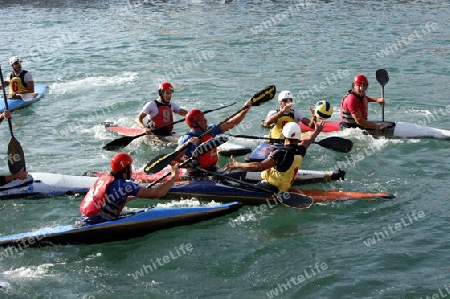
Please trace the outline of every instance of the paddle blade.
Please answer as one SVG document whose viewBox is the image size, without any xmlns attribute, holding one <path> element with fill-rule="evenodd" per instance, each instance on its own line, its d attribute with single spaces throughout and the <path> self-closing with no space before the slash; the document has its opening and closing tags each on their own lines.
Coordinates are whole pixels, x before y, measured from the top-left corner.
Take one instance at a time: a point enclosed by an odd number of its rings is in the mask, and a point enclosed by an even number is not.
<svg viewBox="0 0 450 299">
<path fill-rule="evenodd" d="M 26 171 L 26 168 L 24 154 L 23 150 L 20 144 L 16 139 L 17 138 L 12 137 L 9 144 L 8 145 L 8 163 L 9 171 L 13 174 L 15 174 L 21 171 Z"/>
<path fill-rule="evenodd" d="M 332 137 L 326 138 L 318 142 L 314 142 L 325 148 L 333 150 L 338 152 L 347 153 L 351 151 L 353 146 L 353 142 L 351 140 L 340 137 L 334 136 Z"/>
<path fill-rule="evenodd" d="M 274 98 L 276 92 L 276 88 L 275 85 L 271 85 L 266 87 L 260 91 L 254 94 L 254 95 L 251 100 L 252 102 L 252 106 L 259 106 L 264 103 Z"/>
<path fill-rule="evenodd" d="M 120 138 L 114 140 L 110 142 L 103 147 L 103 149 L 110 151 L 112 151 L 120 149 L 127 146 L 129 144 L 135 139 L 144 135 L 146 134 L 139 134 L 141 135 L 131 136 L 124 136 Z"/>
<path fill-rule="evenodd" d="M 287 192 L 280 192 L 276 194 L 276 198 L 284 205 L 294 208 L 299 209 L 305 209 L 310 207 L 314 202 L 313 198 L 305 195 L 297 194 L 299 193 Z"/>
<path fill-rule="evenodd" d="M 155 173 L 156 173 L 162 170 L 174 160 L 180 152 L 181 151 L 176 151 L 170 154 L 162 155 L 157 156 L 149 162 L 148 162 L 144 168 L 144 172 L 148 174 Z"/>
<path fill-rule="evenodd" d="M 379 83 L 381 86 L 385 86 L 389 81 L 389 79 L 388 72 L 384 69 L 378 69 L 376 72 L 376 78 Z"/>
</svg>

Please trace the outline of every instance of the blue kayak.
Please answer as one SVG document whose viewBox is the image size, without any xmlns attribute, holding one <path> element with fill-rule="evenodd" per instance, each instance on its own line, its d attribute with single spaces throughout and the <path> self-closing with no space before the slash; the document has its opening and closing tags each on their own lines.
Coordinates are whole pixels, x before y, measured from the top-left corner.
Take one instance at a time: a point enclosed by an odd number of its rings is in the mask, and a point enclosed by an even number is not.
<svg viewBox="0 0 450 299">
<path fill-rule="evenodd" d="M 35 85 L 35 92 L 30 100 L 16 99 L 8 98 L 7 103 L 8 101 L 8 107 L 10 111 L 12 111 L 23 108 L 41 100 L 44 96 L 48 88 L 48 86 L 44 85 Z M 4 101 L 3 97 L 3 93 L 2 95 L 2 99 L 0 102 L 0 113 L 1 113 L 5 110 L 6 110 Z"/>
<path fill-rule="evenodd" d="M 151 208 L 139 211 L 132 214 L 127 214 L 117 220 L 104 222 L 102 223 L 77 227 L 70 225 L 43 228 L 30 232 L 4 236 L 0 237 L 0 246 L 10 248 L 5 250 L 12 250 L 50 245 L 81 244 L 93 244 L 125 240 L 143 236 L 156 231 L 164 229 L 168 229 L 176 226 L 187 225 L 206 220 L 222 216 L 236 211 L 242 207 L 242 204 L 238 202 L 233 202 L 214 206 L 186 207 L 159 207 Z"/>
<path fill-rule="evenodd" d="M 264 160 L 269 156 L 271 152 L 277 149 L 283 148 L 285 146 L 282 144 L 277 144 L 269 143 L 263 142 L 265 143 L 260 144 L 255 150 L 248 155 L 245 159 L 246 162 L 259 162 Z"/>
</svg>

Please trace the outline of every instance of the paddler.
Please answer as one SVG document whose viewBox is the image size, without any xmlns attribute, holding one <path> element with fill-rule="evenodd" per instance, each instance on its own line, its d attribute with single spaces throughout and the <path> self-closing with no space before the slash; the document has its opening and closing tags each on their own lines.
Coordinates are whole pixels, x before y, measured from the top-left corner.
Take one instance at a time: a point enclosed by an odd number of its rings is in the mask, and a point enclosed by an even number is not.
<svg viewBox="0 0 450 299">
<path fill-rule="evenodd" d="M 282 132 L 284 139 L 284 147 L 271 152 L 268 158 L 260 162 L 251 162 L 245 163 L 236 161 L 232 155 L 231 160 L 224 168 L 227 171 L 237 169 L 241 169 L 252 172 L 261 172 L 262 181 L 258 182 L 257 186 L 267 189 L 274 192 L 287 192 L 292 185 L 298 171 L 301 167 L 303 157 L 306 153 L 307 149 L 323 129 L 325 124 L 322 120 L 315 123 L 315 129 L 314 133 L 310 135 L 308 139 L 304 139 L 300 141 L 301 135 L 301 128 L 296 122 L 290 122 L 284 125 Z"/>
<path fill-rule="evenodd" d="M 11 175 L 0 175 L 0 186 L 2 186 L 14 180 L 18 179 L 23 180 L 27 178 L 28 174 L 28 173 L 24 171 L 20 171 L 16 173 Z M 0 125 L 6 117 L 8 119 L 12 117 L 9 110 L 5 110 L 4 112 L 0 114 Z"/>
<path fill-rule="evenodd" d="M 12 72 L 6 76 L 3 87 L 9 86 L 8 94 L 10 98 L 17 99 L 21 99 L 20 94 L 34 93 L 34 80 L 30 72 L 22 69 L 22 61 L 19 56 L 14 56 L 10 58 L 9 63 L 12 68 Z"/>
<path fill-rule="evenodd" d="M 291 109 L 294 103 L 292 92 L 284 90 L 279 93 L 278 97 L 279 109 L 269 111 L 263 123 L 264 127 L 268 127 L 274 124 L 274 125 L 270 132 L 269 136 L 270 138 L 281 139 L 283 138 L 282 129 L 285 124 L 289 122 L 301 122 L 307 126 L 314 128 L 314 124 L 316 117 L 314 111 L 310 106 L 310 111 L 312 116 L 311 120 L 304 116 L 304 114 L 298 110 Z"/>
<path fill-rule="evenodd" d="M 143 187 L 131 181 L 132 169 L 132 157 L 125 153 L 119 153 L 114 155 L 110 162 L 111 170 L 110 174 L 101 176 L 91 187 L 80 204 L 81 219 L 79 224 L 83 225 L 96 223 L 113 220 L 117 219 L 128 201 L 136 198 L 158 198 L 165 195 L 169 190 L 178 176 L 178 165 L 172 166 L 171 171 L 171 179 L 154 187 L 149 188 Z"/>
<path fill-rule="evenodd" d="M 189 158 L 192 156 L 192 152 L 196 149 L 198 145 L 211 139 L 233 128 L 243 121 L 246 115 L 251 108 L 252 104 L 252 100 L 248 100 L 245 104 L 244 109 L 233 117 L 219 125 L 213 124 L 209 124 L 202 111 L 195 109 L 191 110 L 186 114 L 185 119 L 186 124 L 190 127 L 190 132 L 180 138 L 178 142 L 178 149 L 180 149 L 186 142 L 192 138 L 196 141 L 191 143 L 184 151 L 183 150 L 177 158 L 177 161 L 181 161 Z M 217 148 L 215 148 L 200 156 L 194 162 L 196 166 L 212 171 L 216 171 L 216 164 L 218 161 L 218 157 Z M 194 171 L 190 173 L 194 176 Z M 206 134 L 203 134 L 208 131 L 210 131 Z"/>
<path fill-rule="evenodd" d="M 342 100 L 340 110 L 340 126 L 343 128 L 357 128 L 373 130 L 381 130 L 385 129 L 387 125 L 384 122 L 379 125 L 373 122 L 368 121 L 368 102 L 376 102 L 383 106 L 385 102 L 384 98 L 371 98 L 365 94 L 369 84 L 368 79 L 363 75 L 360 74 L 355 76 L 354 80 L 352 84 L 352 89 L 348 91 Z"/>
<path fill-rule="evenodd" d="M 161 135 L 166 136 L 171 135 L 174 126 L 169 124 L 173 123 L 173 112 L 183 116 L 187 115 L 187 110 L 183 109 L 175 102 L 171 101 L 174 90 L 173 86 L 168 82 L 162 82 L 158 89 L 158 99 L 145 104 L 142 110 L 136 118 L 135 122 L 138 126 L 146 131 L 147 135 Z M 144 124 L 143 120 L 148 116 L 148 125 Z M 164 128 L 157 129 L 161 127 Z"/>
</svg>

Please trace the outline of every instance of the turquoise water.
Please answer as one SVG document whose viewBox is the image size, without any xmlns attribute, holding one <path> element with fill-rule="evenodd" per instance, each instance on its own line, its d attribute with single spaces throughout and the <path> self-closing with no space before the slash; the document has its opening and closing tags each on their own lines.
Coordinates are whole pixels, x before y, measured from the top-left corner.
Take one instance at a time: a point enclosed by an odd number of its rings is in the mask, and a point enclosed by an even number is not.
<svg viewBox="0 0 450 299">
<path fill-rule="evenodd" d="M 102 151 L 102 146 L 118 136 L 106 132 L 100 123 L 109 120 L 129 127 L 146 101 L 155 99 L 158 84 L 163 80 L 171 81 L 176 88 L 175 99 L 182 107 L 211 109 L 236 101 L 242 103 L 263 87 L 274 84 L 278 90 L 288 89 L 295 95 L 297 109 L 305 111 L 319 99 L 331 101 L 336 111 L 355 74 L 364 72 L 370 80 L 369 95 L 378 96 L 382 90 L 374 78 L 376 69 L 385 68 L 391 78 L 385 89 L 387 120 L 426 124 L 431 127 L 450 129 L 447 100 L 449 76 L 449 1 L 151 1 L 112 1 L 59 1 L 57 5 L 48 1 L 34 1 L 29 4 L 12 0 L 1 6 L 4 43 L 0 53 L 4 75 L 8 70 L 8 57 L 20 54 L 25 68 L 33 72 L 36 83 L 49 85 L 49 91 L 42 101 L 13 114 L 14 134 L 24 148 L 28 170 L 79 175 L 86 171 L 106 171 L 113 152 Z M 386 201 L 359 201 L 318 204 L 307 210 L 300 211 L 279 206 L 252 215 L 253 207 L 245 207 L 237 213 L 210 221 L 155 233 L 142 238 L 108 244 L 81 246 L 62 246 L 23 250 L 1 260 L 0 265 L 0 298 L 402 298 L 445 298 L 450 288 L 449 268 L 446 263 L 450 246 L 448 215 L 449 141 L 429 139 L 407 140 L 381 140 L 358 134 L 338 134 L 355 142 L 353 153 L 346 155 L 312 145 L 303 164 L 304 169 L 327 170 L 346 163 L 346 181 L 306 186 L 312 189 L 337 189 L 368 192 L 387 191 L 395 194 L 397 199 Z M 78 216 L 79 196 L 34 200 L 10 200 L 2 202 L 1 231 L 3 235 L 74 222 Z M 231 133 L 261 135 L 268 133 L 258 123 L 277 103 L 273 101 L 250 111 L 245 122 Z M 156 155 L 171 150 L 146 144 L 138 139 L 125 149 L 134 156 L 137 170 Z M 180 248 L 190 243 L 193 250 L 151 271 L 146 266 Z M 240 108 L 235 106 L 207 115 L 210 122 L 218 122 Z M 7 125 L 3 124 L 0 134 L 5 154 L 10 137 Z M 157 201 L 135 200 L 129 207 L 138 208 L 154 205 Z M 371 119 L 381 119 L 381 107 L 370 104 Z M 378 149 L 355 164 L 357 154 L 371 148 Z M 234 143 L 256 147 L 257 140 L 233 139 Z M 7 172 L 6 154 L 0 165 L 3 173 Z M 187 130 L 184 124 L 177 124 L 177 131 Z M 188 198 L 184 204 L 195 205 L 197 201 Z"/>
</svg>

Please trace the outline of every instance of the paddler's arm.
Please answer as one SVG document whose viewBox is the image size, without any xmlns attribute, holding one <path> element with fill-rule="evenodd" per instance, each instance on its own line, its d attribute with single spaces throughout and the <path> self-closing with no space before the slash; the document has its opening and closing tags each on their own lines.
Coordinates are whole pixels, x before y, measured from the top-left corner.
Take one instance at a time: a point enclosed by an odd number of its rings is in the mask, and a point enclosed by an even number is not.
<svg viewBox="0 0 450 299">
<path fill-rule="evenodd" d="M 246 109 L 245 109 L 235 116 L 227 121 L 220 125 L 220 128 L 222 132 L 225 132 L 233 128 L 239 124 L 245 117 L 247 113 L 251 108 L 252 104 L 252 100 L 248 100 L 245 104 Z"/>
<path fill-rule="evenodd" d="M 271 157 L 270 156 L 264 160 L 260 162 L 247 162 L 245 163 L 236 161 L 232 155 L 230 158 L 231 161 L 227 164 L 225 165 L 224 169 L 225 171 L 229 171 L 235 169 L 241 169 L 252 172 L 260 172 L 275 166 L 275 160 Z"/>
<path fill-rule="evenodd" d="M 181 162 L 182 162 L 184 156 L 186 152 L 191 145 L 198 145 L 200 141 L 198 137 L 193 136 L 186 140 L 185 141 L 181 140 L 182 143 L 174 150 L 177 151 L 181 149 L 182 149 L 179 153 L 175 158 L 174 161 Z M 184 146 L 184 150 L 183 148 Z"/>
<path fill-rule="evenodd" d="M 380 130 L 381 130 L 387 127 L 386 123 L 382 123 L 379 125 L 378 125 L 363 118 L 360 111 L 356 111 L 356 112 L 351 114 L 355 121 L 358 125 L 367 129 Z"/>
<path fill-rule="evenodd" d="M 151 129 L 146 126 L 143 122 L 143 120 L 147 115 L 146 113 L 140 112 L 138 116 L 135 119 L 135 123 L 141 128 L 145 130 L 147 135 L 151 135 L 152 133 Z"/>
<path fill-rule="evenodd" d="M 27 178 L 28 174 L 27 172 L 21 170 L 18 173 L 10 175 L 2 176 L 0 176 L 0 186 L 2 186 L 14 180 L 18 179 L 23 180 Z"/>
<path fill-rule="evenodd" d="M 366 97 L 369 103 L 370 102 L 376 102 L 380 104 L 380 105 L 384 105 L 385 101 L 384 98 L 373 98 L 366 96 Z"/>
<path fill-rule="evenodd" d="M 299 142 L 299 145 L 303 146 L 306 148 L 307 148 L 314 142 L 316 138 L 320 133 L 323 129 L 325 125 L 325 122 L 323 121 L 319 121 L 315 123 L 315 129 L 314 133 L 310 135 L 308 139 L 304 139 Z"/>
<path fill-rule="evenodd" d="M 158 198 L 163 196 L 168 192 L 175 182 L 179 175 L 179 171 L 178 164 L 174 166 L 173 165 L 171 171 L 172 175 L 170 179 L 160 184 L 155 187 L 147 188 L 142 188 L 138 191 L 137 196 L 137 197 L 142 198 Z"/>
</svg>

